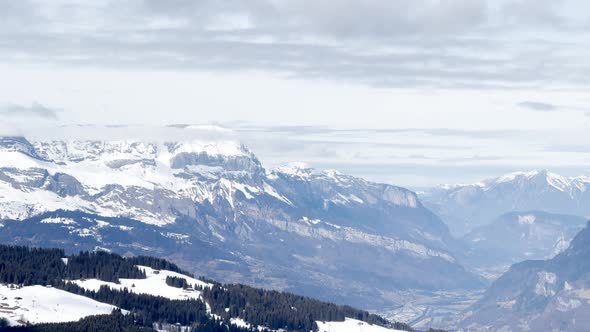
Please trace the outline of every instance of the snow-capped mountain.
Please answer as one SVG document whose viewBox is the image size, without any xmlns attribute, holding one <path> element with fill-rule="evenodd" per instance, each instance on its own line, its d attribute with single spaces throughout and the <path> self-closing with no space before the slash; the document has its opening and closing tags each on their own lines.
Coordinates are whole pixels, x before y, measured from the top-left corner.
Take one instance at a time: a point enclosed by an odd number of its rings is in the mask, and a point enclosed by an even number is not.
<svg viewBox="0 0 590 332">
<path fill-rule="evenodd" d="M 553 213 L 586 216 L 590 216 L 590 176 L 568 177 L 561 176 L 544 170 L 536 170 L 528 172 L 517 172 L 467 185 L 440 186 L 423 193 L 420 198 L 424 201 L 426 206 L 430 208 L 443 218 L 454 233 L 461 235 L 465 234 L 476 227 L 485 225 L 502 214 L 515 211 L 541 211 Z"/>
<path fill-rule="evenodd" d="M 590 224 L 575 237 L 568 249 L 552 259 L 544 261 L 527 261 L 512 266 L 509 271 L 496 281 L 486 292 L 483 298 L 466 311 L 462 327 L 473 330 L 532 331 L 587 331 L 590 323 L 590 258 Z"/>
<path fill-rule="evenodd" d="M 451 253 L 458 245 L 439 218 L 422 205 L 416 194 L 404 188 L 370 182 L 334 171 L 317 171 L 297 164 L 266 171 L 254 154 L 241 144 L 229 141 L 185 141 L 163 142 L 131 141 L 31 141 L 17 137 L 5 137 L 0 140 L 0 217 L 3 227 L 0 236 L 4 242 L 65 247 L 69 250 L 104 248 L 124 253 L 156 254 L 171 258 L 195 271 L 226 281 L 236 281 L 295 291 L 337 301 L 366 298 L 373 305 L 387 300 L 386 292 L 406 288 L 436 289 L 479 286 L 481 281 L 461 267 Z"/>
</svg>

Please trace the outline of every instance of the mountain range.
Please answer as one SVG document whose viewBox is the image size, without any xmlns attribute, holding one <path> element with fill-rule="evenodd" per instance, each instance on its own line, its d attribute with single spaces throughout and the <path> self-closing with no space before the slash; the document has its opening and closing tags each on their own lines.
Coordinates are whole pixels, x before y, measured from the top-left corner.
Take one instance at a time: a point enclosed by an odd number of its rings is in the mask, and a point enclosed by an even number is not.
<svg viewBox="0 0 590 332">
<path fill-rule="evenodd" d="M 126 256 L 153 255 L 169 259 L 191 272 L 226 282 L 237 282 L 313 296 L 320 299 L 372 309 L 416 307 L 416 315 L 403 321 L 420 321 L 423 327 L 525 330 L 562 321 L 574 330 L 583 325 L 578 312 L 585 314 L 585 266 L 571 273 L 584 254 L 590 183 L 589 177 L 565 177 L 546 171 L 517 172 L 469 185 L 440 186 L 418 194 L 401 187 L 369 181 L 332 170 L 318 170 L 296 163 L 267 170 L 252 151 L 238 142 L 222 140 L 188 140 L 166 141 L 130 140 L 31 140 L 21 137 L 0 137 L 0 243 L 64 248 L 66 252 L 109 250 Z M 446 303 L 452 312 L 412 303 L 407 292 L 419 292 L 422 299 L 458 291 L 472 298 L 494 279 L 498 278 L 478 302 Z M 459 311 L 460 325 L 437 325 L 442 314 L 446 318 Z"/>
<path fill-rule="evenodd" d="M 446 185 L 433 188 L 422 193 L 420 197 L 424 204 L 442 218 L 454 234 L 462 236 L 479 226 L 484 226 L 503 214 L 518 211 L 540 211 L 558 214 L 585 216 L 590 216 L 590 176 L 568 177 L 563 176 L 544 170 L 534 170 L 534 171 L 510 173 L 499 177 L 487 179 L 473 184 L 461 185 Z"/>
<path fill-rule="evenodd" d="M 0 239 L 6 243 L 61 247 L 69 251 L 100 248 L 124 254 L 150 254 L 169 258 L 193 272 L 228 282 L 238 282 L 312 295 L 327 300 L 360 305 L 369 308 L 392 303 L 395 292 L 406 289 L 443 290 L 482 287 L 482 280 L 462 266 L 453 253 L 461 251 L 463 243 L 452 237 L 446 225 L 423 205 L 415 193 L 404 188 L 371 182 L 331 170 L 319 171 L 294 164 L 267 171 L 253 153 L 241 144 L 230 141 L 174 141 L 170 142 L 128 141 L 30 141 L 22 137 L 2 137 L 0 141 Z"/>
</svg>

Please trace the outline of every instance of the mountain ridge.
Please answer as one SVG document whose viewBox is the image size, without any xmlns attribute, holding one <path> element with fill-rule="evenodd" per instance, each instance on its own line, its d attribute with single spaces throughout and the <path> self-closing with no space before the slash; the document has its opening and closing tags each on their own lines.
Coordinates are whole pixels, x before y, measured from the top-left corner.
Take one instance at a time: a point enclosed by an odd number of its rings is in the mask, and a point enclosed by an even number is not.
<svg viewBox="0 0 590 332">
<path fill-rule="evenodd" d="M 420 194 L 424 204 L 435 212 L 449 225 L 453 233 L 461 236 L 478 226 L 483 226 L 503 214 L 516 211 L 531 211 L 535 210 L 552 213 L 585 216 L 590 216 L 590 176 L 565 177 L 545 170 L 534 170 L 526 172 L 515 172 L 477 182 L 472 184 L 460 185 L 450 185 L 435 187 Z"/>
<path fill-rule="evenodd" d="M 388 302 L 386 292 L 415 287 L 429 289 L 481 286 L 482 280 L 463 268 L 452 254 L 461 244 L 451 236 L 445 224 L 422 204 L 414 192 L 401 187 L 371 182 L 331 170 L 319 171 L 304 167 L 285 167 L 267 171 L 253 153 L 237 142 L 207 142 L 85 141 L 25 141 L 28 153 L 9 148 L 0 149 L 0 212 L 6 241 L 19 240 L 21 244 L 38 242 L 47 245 L 58 242 L 73 245 L 82 238 L 89 248 L 110 246 L 114 249 L 139 252 L 159 238 L 167 247 L 155 246 L 154 251 L 188 264 L 195 263 L 190 250 L 209 250 L 211 254 L 206 262 L 196 262 L 195 269 L 226 281 L 243 280 L 254 285 L 263 283 L 279 289 L 299 290 L 309 293 L 321 291 L 325 298 L 346 301 L 365 299 L 370 307 Z M 47 222 L 36 217 L 52 213 L 64 222 Z M 436 280 L 421 272 L 428 270 L 439 271 Z M 130 227 L 147 237 L 142 238 L 131 235 Z M 370 264 L 362 257 L 375 257 L 378 264 Z M 34 234 L 34 228 L 43 229 L 45 234 Z M 373 285 L 369 290 L 362 287 L 368 282 Z M 132 247 L 124 241 L 134 241 Z"/>
</svg>

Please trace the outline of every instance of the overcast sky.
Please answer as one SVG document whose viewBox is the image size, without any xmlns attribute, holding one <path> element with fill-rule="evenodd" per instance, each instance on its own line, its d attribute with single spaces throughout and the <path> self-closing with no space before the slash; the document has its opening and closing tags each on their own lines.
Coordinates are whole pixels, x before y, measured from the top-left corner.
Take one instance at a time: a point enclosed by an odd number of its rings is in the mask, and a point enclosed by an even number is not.
<svg viewBox="0 0 590 332">
<path fill-rule="evenodd" d="M 0 0 L 0 132 L 31 134 L 42 128 L 80 124 L 154 126 L 183 123 L 213 123 L 230 129 L 270 167 L 297 160 L 319 168 L 333 168 L 372 179 L 418 188 L 439 183 L 467 182 L 519 169 L 546 168 L 569 175 L 590 174 L 590 4 L 586 1 L 534 0 L 448 0 L 444 1 L 390 0 L 131 0 L 127 1 L 19 0 Z"/>
</svg>

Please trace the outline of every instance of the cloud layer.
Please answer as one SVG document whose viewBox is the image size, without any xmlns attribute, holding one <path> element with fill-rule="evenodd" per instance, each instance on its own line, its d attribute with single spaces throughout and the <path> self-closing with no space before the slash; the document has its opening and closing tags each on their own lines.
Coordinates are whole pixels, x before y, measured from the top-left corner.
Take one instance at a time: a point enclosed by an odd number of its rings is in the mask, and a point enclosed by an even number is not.
<svg viewBox="0 0 590 332">
<path fill-rule="evenodd" d="M 0 23 L 2 43 L 0 58 L 6 61 L 46 62 L 77 66 L 102 66 L 124 68 L 221 71 L 254 70 L 271 71 L 287 77 L 319 78 L 390 87 L 496 88 L 539 87 L 550 85 L 577 86 L 589 83 L 590 67 L 586 60 L 590 55 L 586 34 L 590 21 L 576 14 L 590 8 L 584 1 L 515 0 L 511 1 L 433 0 L 416 1 L 412 0 L 387 1 L 383 0 L 306 0 L 202 1 L 180 0 L 164 1 L 150 0 L 77 2 L 68 0 L 46 1 L 24 0 L 20 1 L 0 1 Z"/>
<path fill-rule="evenodd" d="M 415 186 L 472 180 L 506 171 L 536 167 L 581 172 L 590 162 L 590 153 L 579 144 L 589 140 L 590 51 L 588 2 L 580 0 L 244 0 L 105 0 L 87 1 L 65 0 L 0 0 L 0 101 L 12 101 L 0 106 L 0 133 L 34 133 L 51 138 L 55 131 L 41 128 L 47 122 L 69 124 L 58 131 L 66 137 L 88 136 L 93 126 L 71 126 L 77 123 L 123 124 L 147 125 L 134 132 L 135 137 L 185 137 L 184 126 L 155 130 L 148 125 L 220 121 L 233 131 L 214 134 L 244 141 L 270 166 L 300 159 L 320 168 L 336 168 L 375 180 Z M 95 137 L 126 137 L 128 128 L 105 127 Z"/>
</svg>

